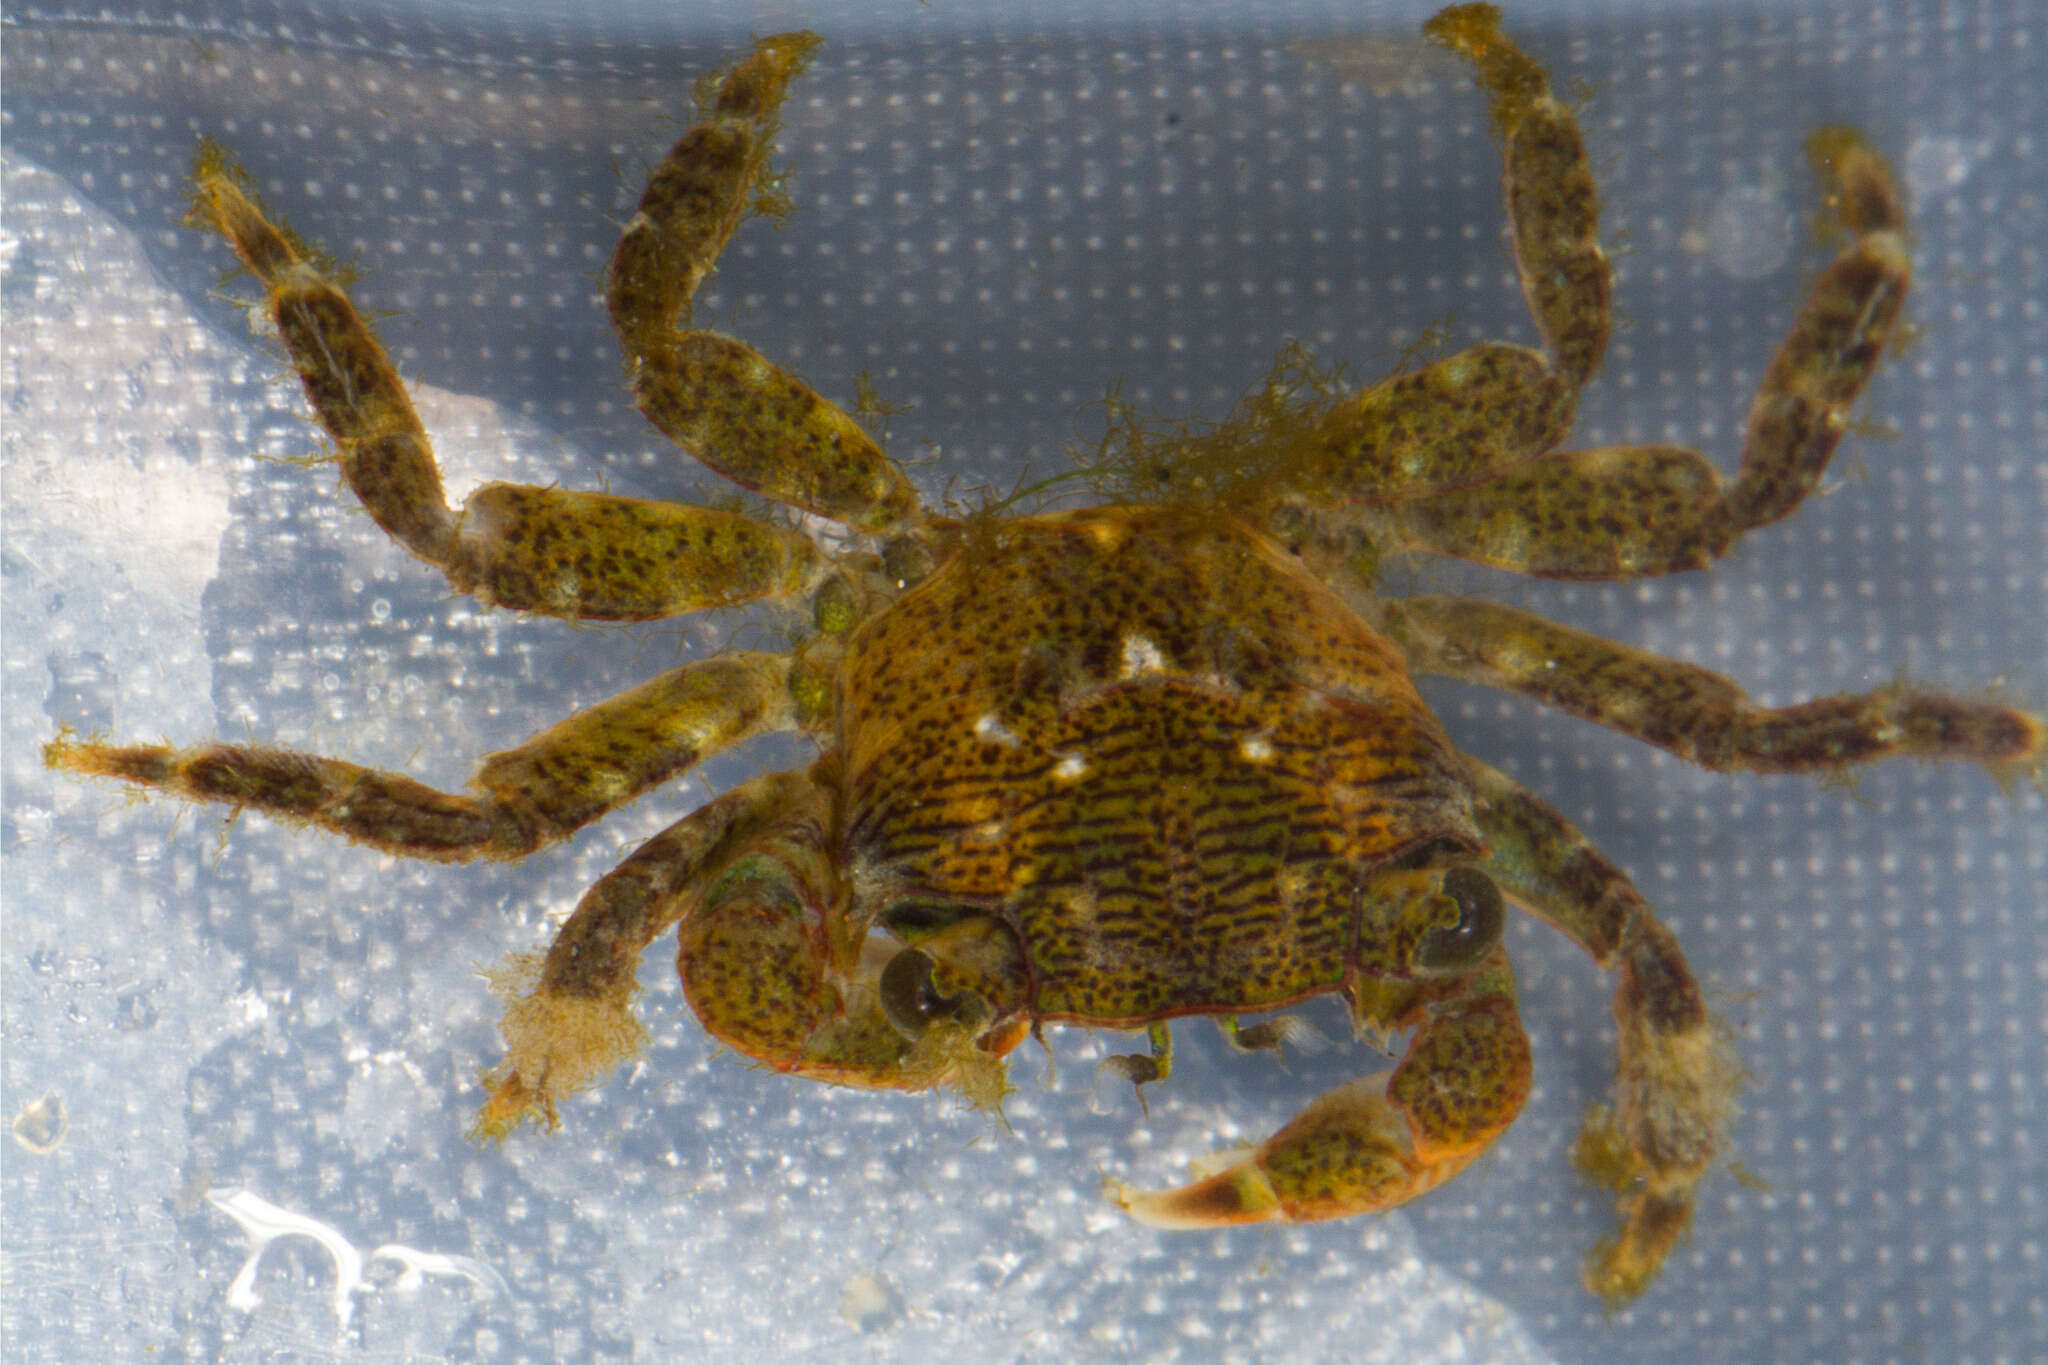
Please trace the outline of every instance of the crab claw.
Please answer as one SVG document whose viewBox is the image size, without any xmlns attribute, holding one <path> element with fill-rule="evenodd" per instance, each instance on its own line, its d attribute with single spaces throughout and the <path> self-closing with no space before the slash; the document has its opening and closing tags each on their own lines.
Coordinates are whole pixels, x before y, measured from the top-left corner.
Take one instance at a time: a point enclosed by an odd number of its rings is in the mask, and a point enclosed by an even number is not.
<svg viewBox="0 0 2048 1365">
<path fill-rule="evenodd" d="M 1133 1217 L 1157 1227 L 1195 1229 L 1269 1220 L 1314 1221 L 1388 1209 L 1417 1197 L 1462 1171 L 1515 1119 L 1530 1090 L 1530 1058 L 1503 963 L 1501 973 L 1491 972 L 1424 1022 L 1396 1070 L 1367 1077 L 1327 1092 L 1246 1157 L 1205 1179 L 1164 1191 L 1142 1191 L 1112 1181 L 1108 1196 Z"/>
<path fill-rule="evenodd" d="M 678 962 L 686 997 L 708 1032 L 749 1057 L 775 1070 L 833 1084 L 914 1091 L 944 1084 L 980 1108 L 995 1112 L 1010 1090 L 1002 1058 L 1024 1037 L 1027 1021 L 1011 1004 L 1012 980 L 1023 970 L 1012 940 L 991 921 L 969 920 L 922 938 L 917 949 L 871 938 L 850 970 L 840 970 L 833 957 L 825 917 L 805 899 L 763 882 L 702 908 L 683 924 Z"/>
</svg>

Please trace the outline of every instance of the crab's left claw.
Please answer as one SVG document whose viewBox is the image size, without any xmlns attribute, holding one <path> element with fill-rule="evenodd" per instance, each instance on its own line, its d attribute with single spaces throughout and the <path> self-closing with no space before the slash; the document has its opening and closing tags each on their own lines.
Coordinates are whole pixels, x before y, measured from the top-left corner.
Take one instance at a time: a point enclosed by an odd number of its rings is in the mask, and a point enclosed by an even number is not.
<svg viewBox="0 0 2048 1365">
<path fill-rule="evenodd" d="M 916 948 L 870 939 L 850 971 L 836 966 L 825 917 L 803 901 L 764 884 L 744 886 L 693 914 L 683 925 L 678 963 L 686 997 L 708 1032 L 752 1059 L 776 1070 L 831 1084 L 912 1091 L 947 1085 L 979 1108 L 995 1111 L 1010 1090 L 1002 1058 L 1025 1036 L 1026 1020 L 1016 1006 L 1024 966 L 1008 930 L 991 920 L 971 919 L 920 938 Z"/>
<path fill-rule="evenodd" d="M 1112 1181 L 1109 1197 L 1132 1216 L 1160 1227 L 1197 1228 L 1268 1220 L 1313 1221 L 1389 1209 L 1428 1191 L 1463 1170 L 1514 1120 L 1527 1098 L 1531 1073 L 1529 1047 L 1517 1016 L 1505 956 L 1496 949 L 1495 960 L 1455 998 L 1432 1007 L 1397 1069 L 1356 1081 L 1325 1094 L 1245 1158 L 1210 1177 L 1176 1189 L 1146 1192 Z"/>
</svg>

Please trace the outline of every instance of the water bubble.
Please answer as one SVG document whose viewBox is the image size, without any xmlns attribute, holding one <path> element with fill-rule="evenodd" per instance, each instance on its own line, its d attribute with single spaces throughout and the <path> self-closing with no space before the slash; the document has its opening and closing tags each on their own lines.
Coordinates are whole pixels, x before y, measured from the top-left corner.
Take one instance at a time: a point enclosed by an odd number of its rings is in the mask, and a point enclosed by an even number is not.
<svg viewBox="0 0 2048 1365">
<path fill-rule="evenodd" d="M 1705 249 L 1717 268 L 1734 279 L 1758 279 L 1780 269 L 1789 257 L 1794 237 L 1793 216 L 1779 194 L 1756 185 L 1730 187 L 1715 203 L 1707 219 Z"/>
<path fill-rule="evenodd" d="M 1956 190 L 1968 179 L 1978 158 L 1962 139 L 1951 136 L 1923 136 L 1914 139 L 1907 148 L 1901 166 L 1909 195 L 1916 200 L 1929 198 Z"/>
</svg>

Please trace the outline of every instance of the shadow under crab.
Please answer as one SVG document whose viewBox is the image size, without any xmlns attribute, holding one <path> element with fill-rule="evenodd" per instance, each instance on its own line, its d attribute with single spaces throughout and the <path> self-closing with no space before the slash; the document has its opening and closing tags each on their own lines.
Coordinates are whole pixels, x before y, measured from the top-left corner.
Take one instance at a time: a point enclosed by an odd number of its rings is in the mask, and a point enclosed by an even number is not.
<svg viewBox="0 0 2048 1365">
<path fill-rule="evenodd" d="M 824 753 L 810 770 L 759 777 L 656 836 L 587 894 L 546 956 L 506 970 L 508 1056 L 478 1128 L 499 1134 L 601 1078 L 644 1042 L 630 1005 L 639 952 L 677 923 L 687 997 L 712 1033 L 768 1066 L 838 1083 L 1002 1096 L 1004 1054 L 1046 1021 L 1151 1031 L 1155 1047 L 1123 1068 L 1136 1081 L 1165 1073 L 1170 1018 L 1257 1012 L 1340 991 L 1362 1030 L 1415 1032 L 1398 1068 L 1327 1094 L 1240 1164 L 1178 1192 L 1117 1195 L 1138 1216 L 1179 1225 L 1340 1215 L 1395 1205 L 1452 1176 L 1514 1120 L 1530 1080 L 1500 928 L 1503 896 L 1546 918 L 1620 975 L 1618 1093 L 1583 1145 L 1623 1194 L 1623 1228 L 1589 1272 L 1610 1298 L 1640 1292 L 1686 1227 L 1696 1184 L 1724 1139 L 1738 1072 L 1677 947 L 1623 874 L 1538 798 L 1453 748 L 1408 681 L 1411 669 L 1509 687 L 1718 768 L 1818 772 L 1894 754 L 1974 760 L 2012 771 L 2040 761 L 2041 723 L 2009 709 L 1901 688 L 1765 710 L 1728 681 L 1480 601 L 1372 596 L 1369 578 L 1388 553 L 1431 551 L 1557 577 L 1613 578 L 1701 567 L 1811 493 L 1888 338 L 1907 282 L 1902 213 L 1888 169 L 1853 133 L 1818 134 L 1814 157 L 1847 245 L 1822 276 L 1759 388 L 1738 476 L 1726 486 L 1697 453 L 1670 447 L 1558 450 L 1608 335 L 1608 268 L 1596 240 L 1596 196 L 1574 121 L 1483 5 L 1432 20 L 1431 34 L 1471 60 L 1493 100 L 1520 273 L 1544 348 L 1485 345 L 1352 395 L 1269 389 L 1216 431 L 1144 444 L 1118 505 L 1053 515 L 956 519 L 926 510 L 908 479 L 845 414 L 738 340 L 676 326 L 739 220 L 776 187 L 765 166 L 784 90 L 817 46 L 810 34 L 770 38 L 705 90 L 703 115 L 658 168 L 613 260 L 607 294 L 638 403 L 659 428 L 734 481 L 872 538 L 833 559 L 800 533 L 730 512 L 496 483 L 450 510 L 426 436 L 375 337 L 303 247 L 270 223 L 217 148 L 202 153 L 193 210 L 254 272 L 353 489 L 382 527 L 462 589 L 499 606 L 586 619 L 641 620 L 760 598 L 809 603 L 815 629 L 787 654 L 733 652 L 676 669 L 485 761 L 466 796 L 330 759 L 244 746 L 126 747 L 58 740 L 58 765 L 300 819 L 400 854 L 447 859 L 524 856 L 750 734 L 802 728 Z"/>
</svg>

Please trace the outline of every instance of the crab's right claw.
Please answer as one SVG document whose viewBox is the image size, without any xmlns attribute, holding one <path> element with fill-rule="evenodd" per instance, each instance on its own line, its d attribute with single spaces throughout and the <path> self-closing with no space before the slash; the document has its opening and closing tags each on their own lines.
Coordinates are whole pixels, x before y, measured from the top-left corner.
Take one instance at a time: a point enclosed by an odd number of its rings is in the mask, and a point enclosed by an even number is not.
<svg viewBox="0 0 2048 1365">
<path fill-rule="evenodd" d="M 1109 1197 L 1133 1217 L 1156 1226 L 1188 1229 L 1264 1221 L 1314 1221 L 1389 1209 L 1431 1190 L 1468 1166 L 1517 1116 L 1529 1092 L 1531 1071 L 1527 1040 L 1518 1021 L 1503 956 L 1468 992 L 1424 1021 L 1398 1069 L 1344 1085 L 1322 1096 L 1249 1155 L 1206 1179 L 1166 1191 L 1142 1191 L 1111 1181 Z"/>
</svg>

